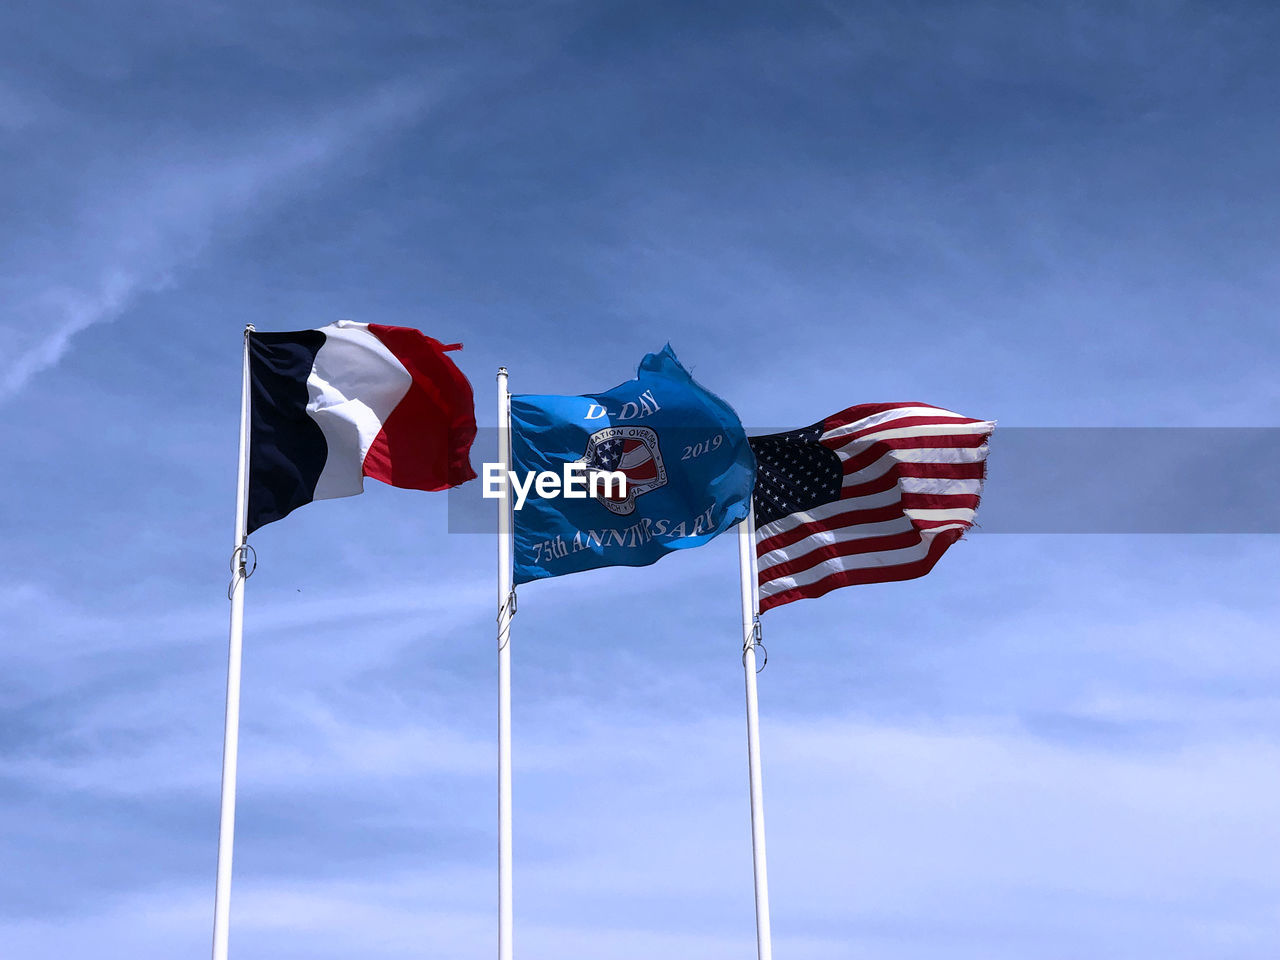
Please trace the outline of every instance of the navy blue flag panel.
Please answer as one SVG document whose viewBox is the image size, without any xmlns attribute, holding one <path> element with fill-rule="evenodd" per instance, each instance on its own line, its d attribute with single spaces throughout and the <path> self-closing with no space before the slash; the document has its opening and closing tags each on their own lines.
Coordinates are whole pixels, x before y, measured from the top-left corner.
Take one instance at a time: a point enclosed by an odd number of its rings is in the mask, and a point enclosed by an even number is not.
<svg viewBox="0 0 1280 960">
<path fill-rule="evenodd" d="M 512 469 L 518 478 L 549 471 L 563 476 L 566 465 L 578 465 L 589 479 L 604 471 L 620 472 L 626 476 L 625 493 L 599 484 L 583 498 L 539 497 L 532 487 L 522 507 L 514 511 L 514 579 L 516 584 L 604 566 L 652 564 L 673 550 L 698 546 L 746 518 L 755 476 L 755 460 L 740 421 L 730 406 L 691 379 L 668 345 L 659 353 L 646 355 L 635 378 L 601 394 L 577 396 L 523 395 L 512 396 Z"/>
</svg>

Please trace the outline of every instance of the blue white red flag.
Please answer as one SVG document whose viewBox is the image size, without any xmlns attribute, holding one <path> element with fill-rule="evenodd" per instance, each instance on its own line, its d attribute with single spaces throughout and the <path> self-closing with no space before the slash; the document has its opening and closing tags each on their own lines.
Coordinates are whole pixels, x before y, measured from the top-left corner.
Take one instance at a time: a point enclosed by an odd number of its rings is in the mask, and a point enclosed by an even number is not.
<svg viewBox="0 0 1280 960">
<path fill-rule="evenodd" d="M 251 532 L 314 500 L 361 494 L 365 476 L 399 487 L 439 491 L 475 478 L 468 456 L 476 431 L 471 384 L 445 353 L 461 345 L 444 345 L 414 329 L 342 320 L 317 329 L 288 332 L 251 332 L 248 336 L 251 390 L 251 423 L 247 530 Z"/>
</svg>

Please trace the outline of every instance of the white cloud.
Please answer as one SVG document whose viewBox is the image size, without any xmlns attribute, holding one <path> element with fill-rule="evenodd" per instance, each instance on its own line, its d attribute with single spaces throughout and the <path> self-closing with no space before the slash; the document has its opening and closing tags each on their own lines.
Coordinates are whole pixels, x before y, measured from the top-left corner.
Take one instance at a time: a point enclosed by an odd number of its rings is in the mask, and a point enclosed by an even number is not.
<svg viewBox="0 0 1280 960">
<path fill-rule="evenodd" d="M 59 262 L 43 273 L 38 264 L 19 284 L 22 291 L 0 331 L 8 343 L 7 359 L 0 364 L 0 403 L 20 392 L 33 377 L 59 363 L 77 334 L 94 325 L 114 321 L 141 295 L 163 288 L 213 241 L 245 233 L 265 211 L 315 184 L 316 178 L 360 156 L 393 131 L 411 122 L 428 104 L 430 93 L 424 82 L 390 85 L 358 100 L 326 110 L 316 118 L 277 125 L 229 144 L 224 141 L 176 145 L 157 161 L 146 155 L 133 158 L 125 184 L 111 180 L 92 186 L 75 223 L 61 226 Z M 79 265 L 71 281 L 60 274 L 68 261 Z"/>
<path fill-rule="evenodd" d="M 1279 930 L 1269 905 L 1280 892 L 1271 865 L 1280 854 L 1280 835 L 1271 816 L 1280 793 L 1280 753 L 1270 744 L 1213 740 L 1161 755 L 1138 756 L 1044 742 L 1004 724 L 897 725 L 850 718 L 767 722 L 764 737 L 773 912 L 778 949 L 803 960 L 867 955 L 904 960 L 1034 954 L 1051 957 L 1102 955 L 1116 942 L 1128 942 L 1139 955 L 1265 957 Z M 570 732 L 530 716 L 517 734 L 519 750 L 538 753 L 540 769 L 522 769 L 516 789 L 517 934 L 522 957 L 584 956 L 613 960 L 659 955 L 717 958 L 749 955 L 753 936 L 742 723 L 738 716 L 680 725 L 579 707 L 579 726 Z M 315 851 L 316 875 L 241 873 L 236 881 L 233 934 L 241 956 L 335 958 L 375 949 L 380 958 L 489 956 L 493 943 L 492 862 L 482 857 L 441 857 L 424 848 L 420 866 L 388 872 L 384 854 L 372 849 L 340 879 L 322 876 L 324 851 Z M 78 954 L 95 939 L 132 958 L 173 956 L 206 934 L 209 891 L 177 888 L 99 904 L 54 923 L 0 921 L 0 938 L 32 957 Z M 488 813 L 467 814 L 467 823 L 440 824 L 434 793 L 408 792 L 406 820 L 464 834 Z M 391 729 L 374 754 L 411 747 L 383 772 L 411 782 L 425 771 L 411 753 L 429 748 Z M 357 783 L 366 761 L 338 752 L 320 758 Z M 491 800 L 491 784 L 473 782 L 461 796 Z"/>
</svg>

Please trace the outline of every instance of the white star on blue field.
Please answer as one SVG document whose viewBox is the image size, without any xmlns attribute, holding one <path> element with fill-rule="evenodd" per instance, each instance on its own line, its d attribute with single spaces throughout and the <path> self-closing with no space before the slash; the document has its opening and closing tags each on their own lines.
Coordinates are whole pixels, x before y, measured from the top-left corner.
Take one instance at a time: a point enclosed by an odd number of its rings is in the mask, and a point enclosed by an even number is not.
<svg viewBox="0 0 1280 960">
<path fill-rule="evenodd" d="M 514 393 L 599 393 L 632 376 L 641 357 L 670 341 L 687 368 L 758 433 L 800 429 L 857 402 L 919 401 L 998 421 L 980 524 L 922 580 L 841 590 L 765 613 L 761 727 L 775 952 L 789 960 L 1077 960 L 1082 957 L 1270 960 L 1280 936 L 1279 538 L 1260 534 L 1003 533 L 1018 482 L 1027 513 L 1068 508 L 1078 484 L 1097 504 L 1159 501 L 1193 513 L 1209 478 L 1248 469 L 1250 454 L 1115 466 L 1087 453 L 1028 479 L 1000 431 L 1049 427 L 1268 427 L 1280 420 L 1277 213 L 1280 10 L 1269 4 L 800 3 L 72 3 L 0 10 L 0 445 L 0 864 L 0 957 L 158 960 L 207 955 L 212 921 L 243 325 L 287 331 L 348 319 L 417 327 L 446 343 L 475 388 L 481 427 L 494 425 L 494 372 L 505 363 Z M 492 535 L 448 532 L 448 496 L 369 484 L 363 496 L 313 503 L 253 534 L 260 567 L 248 584 L 231 955 L 240 960 L 487 959 L 497 940 L 495 552 Z M 516 951 L 523 960 L 743 959 L 755 950 L 736 543 L 732 534 L 647 567 L 593 571 L 524 586 L 513 628 Z M 1275 509 L 1273 480 L 1250 498 L 1210 495 L 1243 511 Z M 472 463 L 492 459 L 492 431 L 482 431 Z"/>
</svg>

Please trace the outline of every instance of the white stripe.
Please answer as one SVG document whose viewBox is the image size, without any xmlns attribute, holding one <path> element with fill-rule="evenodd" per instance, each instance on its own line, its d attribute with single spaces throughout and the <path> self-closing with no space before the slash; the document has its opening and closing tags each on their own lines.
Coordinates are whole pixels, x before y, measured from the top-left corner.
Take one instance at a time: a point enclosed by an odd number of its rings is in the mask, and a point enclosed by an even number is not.
<svg viewBox="0 0 1280 960">
<path fill-rule="evenodd" d="M 887 429 L 852 439 L 839 447 L 833 448 L 839 451 L 846 451 L 851 455 L 879 440 L 939 436 L 948 436 L 965 435 L 981 436 L 989 433 L 994 425 L 988 422 L 959 424 L 931 424 Z M 836 437 L 838 432 L 833 431 L 830 435 L 824 434 L 821 440 Z"/>
<path fill-rule="evenodd" d="M 909 509 L 904 512 L 912 518 L 925 521 L 956 520 L 967 524 L 972 523 L 976 511 L 972 508 L 954 508 L 952 509 Z"/>
<path fill-rule="evenodd" d="M 768 569 L 783 563 L 799 559 L 812 552 L 825 546 L 865 539 L 872 536 L 881 536 L 905 533 L 913 529 L 909 522 L 904 523 L 895 523 L 896 529 L 883 533 L 874 534 L 866 532 L 866 526 L 882 526 L 886 524 L 868 524 L 844 527 L 829 531 L 816 531 L 800 540 L 781 548 L 769 551 L 758 558 L 758 568 L 762 577 L 767 574 Z"/>
<path fill-rule="evenodd" d="M 978 447 L 907 448 L 891 450 L 892 454 L 901 462 L 924 463 L 971 463 L 984 461 L 989 453 L 989 447 L 987 442 Z"/>
<path fill-rule="evenodd" d="M 917 463 L 969 463 L 985 461 L 989 447 L 984 444 L 977 448 L 929 448 L 889 450 L 870 465 L 845 475 L 842 486 L 851 486 L 870 481 L 881 476 L 898 463 L 904 462 Z M 840 458 L 844 460 L 849 458 L 847 454 L 840 452 Z"/>
<path fill-rule="evenodd" d="M 903 533 L 913 529 L 912 519 L 927 521 L 945 520 L 954 522 L 927 529 L 934 533 L 948 529 L 961 529 L 972 525 L 976 511 L 969 508 L 951 509 L 922 509 L 905 511 L 904 516 L 885 521 L 856 524 L 831 530 L 816 530 L 806 536 L 787 545 L 767 552 L 758 557 L 758 568 L 763 572 L 768 568 L 799 557 L 819 547 L 830 544 Z M 766 535 L 764 527 L 757 529 L 757 544 L 777 535 L 793 531 L 814 522 L 812 515 L 792 514 L 766 526 L 770 529 Z"/>
<path fill-rule="evenodd" d="M 944 524 L 933 527 L 927 529 L 932 535 L 947 530 L 966 530 L 972 526 L 971 517 L 970 520 L 959 522 Z"/>
<path fill-rule="evenodd" d="M 808 517 L 831 516 L 851 511 L 871 509 L 900 504 L 901 493 L 896 484 L 886 490 L 875 493 L 833 501 L 818 506 L 807 512 L 790 514 L 774 523 L 782 523 L 800 517 Z M 763 530 L 773 526 L 769 524 L 758 529 Z"/>
<path fill-rule="evenodd" d="M 894 529 L 872 533 L 867 531 L 867 527 L 888 527 L 890 523 L 857 525 L 829 531 L 816 531 L 802 539 L 759 556 L 758 565 L 761 575 L 765 576 L 770 568 L 801 558 L 825 546 L 865 539 L 874 536 L 882 536 L 905 532 L 914 528 L 908 523 L 893 522 Z M 921 535 L 933 536 L 942 531 L 953 529 L 965 529 L 971 525 L 973 511 L 969 511 L 971 516 L 966 520 L 921 530 Z"/>
<path fill-rule="evenodd" d="M 949 495 L 980 495 L 982 491 L 983 481 L 978 479 L 928 478 L 903 477 L 898 480 L 901 492 L 916 494 Z"/>
<path fill-rule="evenodd" d="M 931 416 L 932 417 L 966 419 L 963 415 L 939 408 L 923 406 L 904 406 L 868 416 L 844 425 L 832 429 L 822 434 L 823 439 L 845 436 L 875 426 L 907 417 Z"/>
<path fill-rule="evenodd" d="M 945 479 L 935 480 L 924 478 L 900 478 L 899 483 L 881 492 L 831 501 L 816 506 L 807 511 L 798 511 L 757 527 L 757 538 L 759 542 L 803 525 L 824 520 L 853 511 L 871 509 L 900 503 L 901 492 L 926 493 L 981 494 L 983 481 Z M 924 509 L 911 509 L 903 512 L 924 519 L 946 519 L 963 511 L 955 509 L 932 510 Z M 898 523 L 896 520 L 854 524 L 871 530 L 880 530 L 884 523 Z M 913 488 L 915 484 L 923 485 L 940 484 L 939 489 Z M 893 532 L 900 532 L 905 527 L 897 526 Z M 967 509 L 971 516 L 974 510 Z"/>
<path fill-rule="evenodd" d="M 757 528 L 757 543 L 814 522 L 827 519 L 843 512 L 848 501 L 836 501 L 813 508 L 811 511 L 793 513 L 770 523 Z M 904 515 L 889 520 L 857 524 L 850 528 L 863 532 L 867 536 L 878 536 L 904 532 L 912 528 L 909 518 Z"/>
<path fill-rule="evenodd" d="M 868 466 L 844 475 L 841 487 L 846 487 L 860 484 L 876 479 L 892 469 L 899 460 L 895 455 L 896 451 L 889 451 Z M 847 458 L 841 455 L 842 460 Z"/>
<path fill-rule="evenodd" d="M 314 499 L 345 497 L 363 492 L 363 461 L 386 420 L 412 385 L 412 377 L 404 366 L 378 338 L 368 331 L 367 324 L 343 320 L 318 329 L 327 337 L 319 349 L 307 381 L 309 400 L 307 412 L 323 431 L 328 447 L 328 456 L 314 493 Z"/>
<path fill-rule="evenodd" d="M 900 503 L 900 493 L 895 486 L 880 493 L 832 501 L 818 505 L 807 511 L 795 512 L 757 528 L 757 539 L 764 539 L 793 528 L 797 525 L 830 518 L 851 511 L 895 504 Z"/>
<path fill-rule="evenodd" d="M 838 572 L 901 565 L 921 560 L 927 557 L 929 547 L 934 537 L 934 530 L 921 531 L 922 542 L 912 546 L 895 550 L 841 557 L 827 560 L 792 575 L 761 583 L 760 592 L 762 598 L 800 586 L 807 586 Z"/>
</svg>

